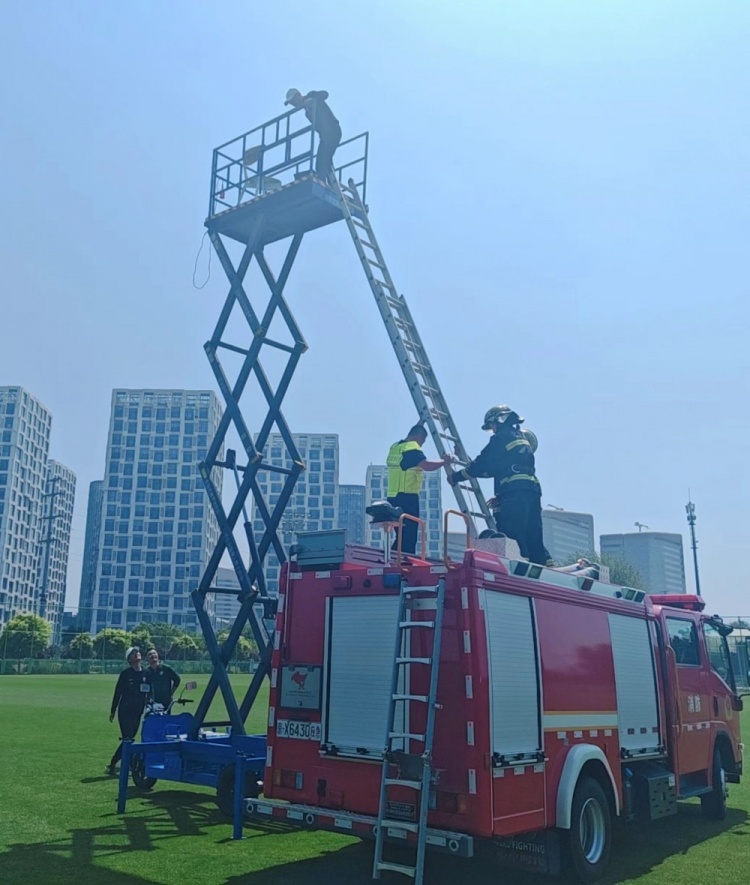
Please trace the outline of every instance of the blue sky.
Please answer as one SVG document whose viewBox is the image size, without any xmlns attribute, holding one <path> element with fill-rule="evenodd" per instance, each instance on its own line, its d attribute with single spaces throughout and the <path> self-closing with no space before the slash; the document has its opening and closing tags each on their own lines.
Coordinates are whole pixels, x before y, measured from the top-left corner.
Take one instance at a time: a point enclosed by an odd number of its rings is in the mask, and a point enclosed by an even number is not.
<svg viewBox="0 0 750 885">
<path fill-rule="evenodd" d="M 742 0 L 585 0 L 339 3 L 141 2 L 31 2 L 6 4 L 0 44 L 2 107 L 0 383 L 22 384 L 54 412 L 52 455 L 77 471 L 79 484 L 68 600 L 77 598 L 88 482 L 102 475 L 112 387 L 213 387 L 202 344 L 210 335 L 228 286 L 215 260 L 208 286 L 197 292 L 190 282 L 207 206 L 212 148 L 281 112 L 286 88 L 327 89 L 346 136 L 370 130 L 369 213 L 397 284 L 404 292 L 469 451 L 482 447 L 481 415 L 492 403 L 509 402 L 539 435 L 538 467 L 547 503 L 594 513 L 597 533 L 632 530 L 636 519 L 658 530 L 684 532 L 687 486 L 697 504 L 703 590 L 711 610 L 750 612 L 742 565 L 750 484 L 747 232 L 750 219 L 748 137 L 750 5 Z M 413 421 L 413 408 L 343 224 L 306 236 L 286 293 L 309 344 L 284 407 L 293 430 L 340 432 L 343 482 L 363 481 L 366 464 L 382 462 L 389 444 Z"/>
</svg>

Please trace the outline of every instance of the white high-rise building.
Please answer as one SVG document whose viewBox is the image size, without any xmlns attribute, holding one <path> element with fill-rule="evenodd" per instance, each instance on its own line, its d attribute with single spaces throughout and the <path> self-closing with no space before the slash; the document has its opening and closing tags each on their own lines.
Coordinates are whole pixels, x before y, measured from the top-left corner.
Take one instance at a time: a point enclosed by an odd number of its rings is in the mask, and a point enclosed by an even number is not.
<svg viewBox="0 0 750 885">
<path fill-rule="evenodd" d="M 194 630 L 197 620 L 190 594 L 197 587 L 220 531 L 198 470 L 203 459 L 220 422 L 222 410 L 215 392 L 203 390 L 139 390 L 115 389 L 112 395 L 112 407 L 105 465 L 104 494 L 91 628 L 94 633 L 107 626 L 129 629 L 141 622 L 168 622 Z M 221 492 L 222 469 L 214 469 L 214 483 Z M 211 615 L 214 594 L 207 594 L 206 603 Z"/>
<path fill-rule="evenodd" d="M 568 564 L 575 555 L 594 552 L 595 548 L 594 521 L 591 514 L 555 509 L 543 509 L 542 514 L 543 534 L 545 546 L 556 564 L 561 565 Z"/>
<path fill-rule="evenodd" d="M 0 631 L 17 612 L 38 612 L 37 575 L 39 544 L 43 529 L 42 516 L 52 417 L 49 411 L 34 397 L 20 386 L 0 387 Z"/>
<path fill-rule="evenodd" d="M 299 475 L 281 521 L 279 537 L 287 552 L 298 531 L 334 530 L 338 525 L 339 483 L 339 434 L 300 433 L 292 435 L 302 461 L 306 464 L 306 470 Z M 257 474 L 257 481 L 271 512 L 281 493 L 285 479 L 284 475 L 261 470 Z M 292 463 L 280 433 L 270 435 L 263 453 L 263 461 L 279 467 L 291 468 Z M 280 567 L 278 559 L 271 548 L 266 558 L 264 572 L 269 594 L 274 595 L 278 590 Z M 265 528 L 262 520 L 253 504 L 252 515 L 253 531 L 257 542 L 261 540 Z"/>
<path fill-rule="evenodd" d="M 42 510 L 42 525 L 38 548 L 37 571 L 37 612 L 52 624 L 52 641 L 55 645 L 61 641 L 67 580 L 68 562 L 75 497 L 76 477 L 74 472 L 57 461 L 50 459 L 47 463 L 47 471 Z"/>
<path fill-rule="evenodd" d="M 682 534 L 647 531 L 646 532 L 600 535 L 601 554 L 623 559 L 637 569 L 643 579 L 643 589 L 650 593 L 673 594 L 685 593 L 686 589 Z"/>
<path fill-rule="evenodd" d="M 427 535 L 426 540 L 426 556 L 431 559 L 440 559 L 442 555 L 442 516 L 441 487 L 442 471 L 424 471 L 420 498 L 420 517 L 424 522 Z M 370 506 L 373 502 L 386 499 L 388 468 L 384 465 L 369 465 L 366 474 L 366 506 Z M 382 529 L 372 526 L 369 517 L 366 528 L 367 545 L 384 549 L 384 533 Z M 418 541 L 417 554 L 421 551 L 421 537 Z"/>
</svg>

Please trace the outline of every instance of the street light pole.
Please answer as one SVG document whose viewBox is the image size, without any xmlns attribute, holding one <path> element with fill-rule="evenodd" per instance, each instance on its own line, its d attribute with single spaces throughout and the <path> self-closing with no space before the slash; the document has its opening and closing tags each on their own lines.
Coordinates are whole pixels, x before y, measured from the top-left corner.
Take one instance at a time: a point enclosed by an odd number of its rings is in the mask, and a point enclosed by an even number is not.
<svg viewBox="0 0 750 885">
<path fill-rule="evenodd" d="M 696 513 L 695 506 L 691 500 L 690 489 L 688 493 L 689 500 L 686 506 L 687 520 L 690 527 L 691 537 L 691 545 L 693 556 L 694 571 L 697 596 L 701 596 L 698 565 L 697 550 L 697 543 L 695 527 L 696 523 Z"/>
</svg>

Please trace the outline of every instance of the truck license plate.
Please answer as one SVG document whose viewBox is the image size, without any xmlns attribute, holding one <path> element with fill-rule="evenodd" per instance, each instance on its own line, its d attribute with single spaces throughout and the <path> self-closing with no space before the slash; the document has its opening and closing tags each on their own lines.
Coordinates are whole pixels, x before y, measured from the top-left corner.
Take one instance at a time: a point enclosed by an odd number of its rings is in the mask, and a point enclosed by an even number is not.
<svg viewBox="0 0 750 885">
<path fill-rule="evenodd" d="M 281 719 L 277 721 L 276 733 L 278 737 L 320 741 L 322 736 L 321 723 L 307 722 Z"/>
</svg>

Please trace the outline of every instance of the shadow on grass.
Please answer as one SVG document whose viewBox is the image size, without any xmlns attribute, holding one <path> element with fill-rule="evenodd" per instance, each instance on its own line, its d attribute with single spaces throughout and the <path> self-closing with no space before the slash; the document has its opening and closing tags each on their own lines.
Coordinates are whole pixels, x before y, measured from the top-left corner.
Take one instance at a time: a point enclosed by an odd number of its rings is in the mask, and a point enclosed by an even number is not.
<svg viewBox="0 0 750 885">
<path fill-rule="evenodd" d="M 70 829 L 69 838 L 39 843 L 11 845 L 5 853 L 0 854 L 0 882 L 4 885 L 26 885 L 38 882 L 48 882 L 57 885 L 89 885 L 155 885 L 154 880 L 144 876 L 112 870 L 101 864 L 109 857 L 136 852 L 145 855 L 155 851 L 165 842 L 187 836 L 205 836 L 211 827 L 219 823 L 227 824 L 217 810 L 212 796 L 178 791 L 162 791 L 154 794 L 140 793 L 131 788 L 128 798 L 132 800 L 140 799 L 139 815 L 118 815 L 113 811 L 102 816 L 103 823 L 100 827 Z M 142 866 L 147 868 L 149 861 L 144 858 Z"/>
<path fill-rule="evenodd" d="M 5 885 L 26 885 L 31 882 L 48 882 L 60 885 L 91 883 L 98 885 L 155 885 L 147 875 L 125 873 L 106 868 L 107 859 L 128 853 L 139 853 L 139 869 L 148 869 L 148 855 L 185 836 L 207 836 L 217 824 L 227 828 L 227 820 L 219 814 L 212 795 L 173 790 L 139 794 L 138 816 L 106 814 L 100 827 L 71 828 L 69 838 L 48 842 L 12 845 L 6 853 L 0 854 L 0 881 Z M 739 838 L 750 836 L 747 811 L 731 808 L 724 822 L 710 822 L 701 817 L 699 805 L 681 805 L 678 815 L 649 825 L 617 826 L 610 868 L 601 885 L 614 885 L 652 871 L 673 855 L 684 854 L 696 846 L 724 833 Z M 373 842 L 354 843 L 313 857 L 282 863 L 266 870 L 256 870 L 263 861 L 263 837 L 294 832 L 284 825 L 269 822 L 245 828 L 256 871 L 222 880 L 219 870 L 212 882 L 233 885 L 351 885 L 370 882 L 373 853 Z M 546 885 L 555 880 L 519 871 L 503 869 L 494 860 L 490 850 L 482 845 L 476 858 L 466 860 L 428 852 L 425 879 L 432 885 L 451 885 L 469 880 L 473 885 L 497 885 L 499 880 L 512 885 Z M 716 846 L 715 866 L 719 867 L 729 847 L 725 841 Z M 383 874 L 383 885 L 402 885 L 402 876 Z M 399 849 L 392 858 L 411 864 L 413 853 Z M 162 864 L 168 861 L 169 853 L 158 856 Z"/>
<path fill-rule="evenodd" d="M 725 821 L 714 822 L 703 819 L 698 805 L 681 805 L 677 816 L 646 825 L 617 825 L 609 868 L 600 885 L 615 885 L 650 872 L 674 855 L 685 854 L 694 847 L 723 833 L 739 837 L 750 836 L 749 815 L 745 810 L 729 809 Z M 222 885 L 312 885 L 323 882 L 327 885 L 354 885 L 371 881 L 374 842 L 362 842 L 314 857 L 279 865 L 273 868 L 227 879 Z M 496 885 L 500 881 L 513 885 L 550 885 L 555 879 L 501 866 L 494 858 L 491 848 L 479 845 L 475 858 L 464 859 L 428 852 L 424 879 L 432 885 L 453 885 L 457 882 L 470 882 L 474 885 Z M 394 848 L 387 858 L 410 865 L 414 860 L 414 853 Z M 386 885 L 396 885 L 407 880 L 398 874 L 383 873 L 381 881 Z M 722 849 L 715 859 L 718 867 L 724 853 Z"/>
</svg>

